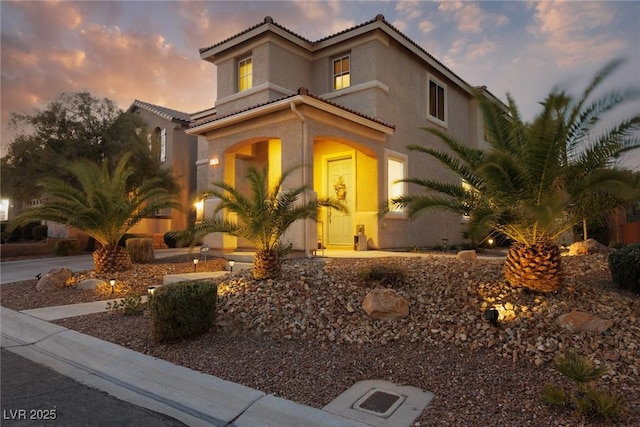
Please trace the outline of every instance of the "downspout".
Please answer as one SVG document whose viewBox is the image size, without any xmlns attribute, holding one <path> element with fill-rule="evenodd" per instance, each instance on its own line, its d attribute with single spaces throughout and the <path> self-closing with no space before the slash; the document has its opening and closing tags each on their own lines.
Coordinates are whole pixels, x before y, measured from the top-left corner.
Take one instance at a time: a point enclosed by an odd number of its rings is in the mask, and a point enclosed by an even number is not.
<svg viewBox="0 0 640 427">
<path fill-rule="evenodd" d="M 308 183 L 307 174 L 307 167 L 306 163 L 308 138 L 307 133 L 307 122 L 305 117 L 297 110 L 295 102 L 293 100 L 290 105 L 292 111 L 300 120 L 302 124 L 302 184 L 306 187 Z M 305 256 L 307 258 L 312 258 L 308 243 L 309 239 L 308 232 L 308 219 L 304 219 L 303 236 L 303 241 Z M 303 202 L 305 205 L 308 201 L 307 191 L 303 191 Z M 306 94 L 306 89 L 301 88 L 299 91 L 300 94 Z"/>
</svg>

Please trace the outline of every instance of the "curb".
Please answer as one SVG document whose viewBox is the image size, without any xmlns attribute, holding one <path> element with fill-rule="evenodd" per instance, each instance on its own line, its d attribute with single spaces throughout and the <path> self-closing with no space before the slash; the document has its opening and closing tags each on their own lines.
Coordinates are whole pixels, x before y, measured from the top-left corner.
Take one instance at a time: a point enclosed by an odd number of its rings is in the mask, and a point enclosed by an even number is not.
<svg viewBox="0 0 640 427">
<path fill-rule="evenodd" d="M 79 382 L 104 391 L 120 399 L 172 417 L 192 426 L 212 426 L 257 427 L 261 426 L 364 427 L 369 425 L 354 420 L 284 399 L 238 384 L 180 366 L 151 356 L 145 355 L 117 345 L 2 307 L 0 311 L 1 333 L 1 346 L 23 357 L 50 368 Z"/>
</svg>

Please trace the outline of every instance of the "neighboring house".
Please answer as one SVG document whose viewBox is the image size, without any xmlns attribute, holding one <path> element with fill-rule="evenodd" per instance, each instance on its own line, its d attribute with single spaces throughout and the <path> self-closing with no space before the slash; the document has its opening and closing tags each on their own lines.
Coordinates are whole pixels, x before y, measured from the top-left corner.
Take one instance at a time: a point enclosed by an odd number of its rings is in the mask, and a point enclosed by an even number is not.
<svg viewBox="0 0 640 427">
<path fill-rule="evenodd" d="M 173 230 L 185 230 L 191 222 L 195 221 L 195 210 L 193 206 L 196 188 L 195 164 L 197 148 L 197 137 L 185 134 L 191 120 L 189 114 L 140 101 L 135 99 L 128 111 L 141 117 L 146 125 L 147 135 L 150 151 L 155 154 L 164 167 L 172 170 L 182 188 L 177 198 L 183 207 L 182 211 L 174 209 L 164 209 L 157 212 L 154 217 L 144 219 L 130 230 L 129 233 L 142 234 L 152 234 L 161 237 L 165 232 Z"/>
<path fill-rule="evenodd" d="M 427 126 L 438 126 L 473 146 L 483 144 L 482 118 L 473 97 L 475 89 L 379 15 L 375 19 L 317 41 L 310 41 L 277 24 L 269 16 L 261 23 L 210 47 L 200 49 L 201 58 L 217 66 L 217 99 L 214 109 L 194 115 L 188 134 L 198 135 L 197 190 L 205 190 L 212 181 L 223 181 L 241 188 L 247 166 L 268 164 L 270 180 L 275 181 L 283 171 L 302 165 L 291 177 L 290 187 L 306 184 L 313 190 L 303 197 L 338 197 L 349 207 L 349 214 L 322 209 L 316 223 L 310 220 L 296 224 L 286 238 L 299 250 L 312 251 L 320 245 L 330 248 L 353 248 L 357 230 L 364 230 L 370 247 L 385 249 L 437 245 L 447 238 L 449 245 L 463 242 L 464 219 L 456 215 L 441 213 L 425 214 L 411 221 L 403 211 L 392 211 L 381 217 L 378 210 L 392 197 L 422 190 L 395 181 L 409 177 L 427 177 L 437 179 L 457 179 L 428 156 L 407 151 L 408 144 L 422 144 L 443 147 L 438 139 L 420 128 Z M 232 250 L 245 244 L 231 237 L 214 234 L 205 239 L 213 247 Z M 198 219 L 211 212 L 218 201 L 207 198 L 198 212 Z M 501 105 L 500 101 L 483 88 L 485 95 Z"/>
<path fill-rule="evenodd" d="M 609 229 L 609 237 L 611 242 L 626 244 L 640 242 L 640 200 L 633 205 L 623 209 L 618 209 L 612 217 Z"/>
</svg>

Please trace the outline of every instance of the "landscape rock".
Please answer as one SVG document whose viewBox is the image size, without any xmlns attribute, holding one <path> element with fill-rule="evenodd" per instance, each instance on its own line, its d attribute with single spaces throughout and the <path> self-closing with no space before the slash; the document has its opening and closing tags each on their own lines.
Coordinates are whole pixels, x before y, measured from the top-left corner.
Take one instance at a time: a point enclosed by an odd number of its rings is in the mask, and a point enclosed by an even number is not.
<svg viewBox="0 0 640 427">
<path fill-rule="evenodd" d="M 612 321 L 600 318 L 594 315 L 587 313 L 574 310 L 569 313 L 558 316 L 556 320 L 556 324 L 566 327 L 577 333 L 584 332 L 589 332 L 602 333 L 609 329 L 613 325 Z"/>
<path fill-rule="evenodd" d="M 53 269 L 51 270 L 39 279 L 36 285 L 36 290 L 43 292 L 44 291 L 48 291 L 62 289 L 67 285 L 67 281 L 73 277 L 73 271 L 67 268 L 61 268 L 59 269 Z"/>
<path fill-rule="evenodd" d="M 84 290 L 95 290 L 100 286 L 106 286 L 106 282 L 104 280 L 96 279 L 87 279 L 79 282 L 76 286 L 77 289 Z"/>
<path fill-rule="evenodd" d="M 465 261 L 469 260 L 473 261 L 477 259 L 477 255 L 475 250 L 462 250 L 457 253 L 457 254 L 456 258 L 460 260 L 465 260 Z"/>
<path fill-rule="evenodd" d="M 592 239 L 588 239 L 584 241 L 579 241 L 574 243 L 569 246 L 569 255 L 576 255 L 599 254 L 607 254 L 612 250 L 596 240 Z"/>
<path fill-rule="evenodd" d="M 363 301 L 362 306 L 365 312 L 372 318 L 378 320 L 386 320 L 399 319 L 407 317 L 409 313 L 409 304 L 407 300 L 392 289 L 374 289 L 366 295 Z"/>
</svg>

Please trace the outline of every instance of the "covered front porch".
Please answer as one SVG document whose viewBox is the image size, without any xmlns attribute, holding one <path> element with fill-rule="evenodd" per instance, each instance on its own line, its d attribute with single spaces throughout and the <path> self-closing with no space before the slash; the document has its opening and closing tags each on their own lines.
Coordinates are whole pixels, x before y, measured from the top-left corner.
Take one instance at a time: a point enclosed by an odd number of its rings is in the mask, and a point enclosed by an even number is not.
<svg viewBox="0 0 640 427">
<path fill-rule="evenodd" d="M 302 202 L 319 197 L 328 197 L 340 200 L 347 206 L 349 212 L 343 213 L 328 209 L 320 209 L 317 219 L 300 220 L 292 225 L 283 238 L 284 243 L 292 243 L 293 249 L 309 255 L 319 249 L 353 249 L 355 236 L 360 229 L 365 231 L 369 247 L 375 248 L 378 240 L 378 209 L 387 189 L 381 184 L 383 175 L 381 160 L 384 155 L 386 135 L 393 133 L 393 128 L 307 95 L 298 95 L 284 101 L 274 102 L 268 110 L 244 112 L 201 125 L 198 168 L 198 189 L 201 193 L 213 182 L 225 182 L 246 195 L 250 189 L 245 179 L 249 167 L 267 167 L 269 186 L 275 185 L 284 171 L 294 170 L 284 183 L 284 190 L 305 186 L 308 190 L 299 197 Z M 205 237 L 204 242 L 213 249 L 227 252 L 251 248 L 247 242 L 232 236 L 215 233 Z M 221 200 L 206 196 L 197 202 L 197 221 L 201 221 L 215 211 Z M 221 212 L 229 219 L 233 220 L 233 212 Z"/>
</svg>

